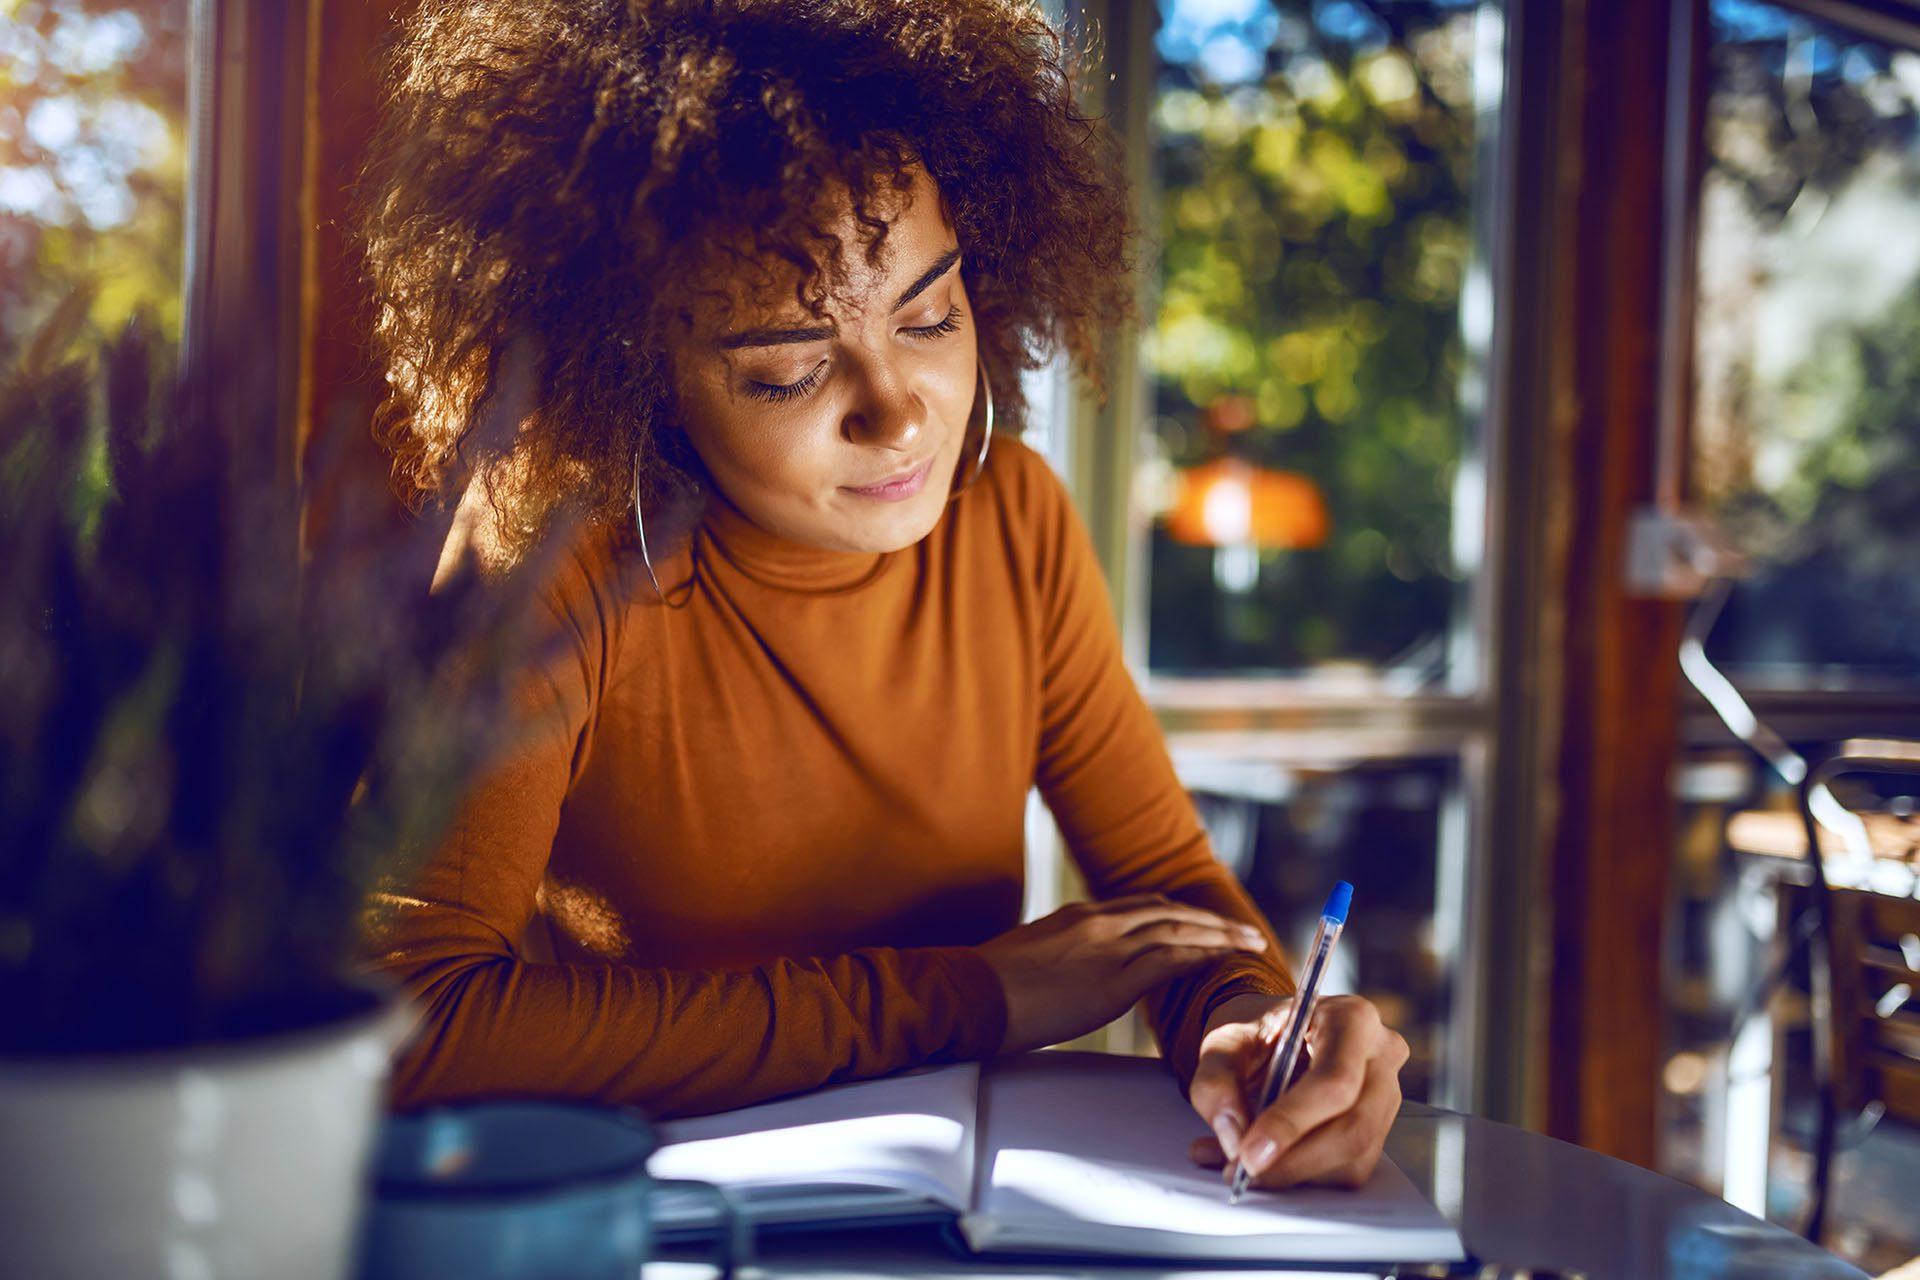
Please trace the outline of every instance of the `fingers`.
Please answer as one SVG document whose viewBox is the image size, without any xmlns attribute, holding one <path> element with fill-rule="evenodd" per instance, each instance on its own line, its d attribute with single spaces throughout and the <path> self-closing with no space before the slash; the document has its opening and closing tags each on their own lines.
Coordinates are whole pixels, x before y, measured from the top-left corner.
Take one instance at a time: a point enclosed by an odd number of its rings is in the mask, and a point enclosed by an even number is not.
<svg viewBox="0 0 1920 1280">
<path fill-rule="evenodd" d="M 1144 948 L 1124 958 L 1119 965 L 1116 976 L 1132 989 L 1131 999 L 1136 999 L 1153 988 L 1173 978 L 1203 969 L 1219 961 L 1222 951 L 1235 949 L 1216 945 L 1196 945 L 1168 944 Z"/>
<path fill-rule="evenodd" d="M 1239 921 L 1186 902 L 1177 902 L 1165 894 L 1126 894 L 1120 898 L 1099 898 L 1093 902 L 1076 902 L 1061 909 L 1069 913 L 1077 908 L 1082 918 L 1096 919 L 1116 936 L 1163 919 L 1183 919 L 1195 925 L 1238 925 Z"/>
<path fill-rule="evenodd" d="M 1375 1168 L 1402 1099 L 1397 1077 L 1409 1054 L 1405 1040 L 1382 1025 L 1366 1063 L 1364 1083 L 1352 1107 L 1310 1131 L 1268 1164 L 1257 1169 L 1249 1159 L 1252 1185 L 1272 1190 L 1305 1183 L 1355 1188 L 1365 1183 Z M 1233 1064 L 1261 1056 L 1265 1046 L 1257 1044 L 1252 1023 L 1220 1028 L 1208 1042 L 1220 1046 L 1203 1070 L 1197 1068 L 1190 1097 L 1204 1117 L 1218 1096 L 1231 1096 Z M 1188 1153 L 1196 1165 L 1230 1171 L 1234 1155 L 1217 1135 L 1193 1140 Z M 1355 1024 L 1365 1027 L 1364 1017 Z"/>
<path fill-rule="evenodd" d="M 1228 1160 L 1237 1155 L 1248 1121 L 1249 1102 L 1245 1086 L 1247 1061 L 1257 1052 L 1258 1042 L 1254 1027 L 1242 1024 L 1220 1028 L 1203 1043 L 1188 1090 L 1189 1102 L 1213 1132 L 1217 1148 Z"/>
<path fill-rule="evenodd" d="M 1225 1154 L 1218 1139 L 1214 1137 L 1195 1138 L 1190 1145 L 1189 1158 L 1196 1164 L 1204 1168 L 1224 1168 L 1229 1158 Z"/>
<path fill-rule="evenodd" d="M 1175 922 L 1234 931 L 1244 931 L 1256 936 L 1265 937 L 1254 926 L 1207 909 L 1176 901 L 1164 894 L 1152 893 L 1126 896 L 1092 903 L 1089 914 L 1099 917 L 1103 926 L 1113 928 L 1117 937 L 1157 924 Z"/>
<path fill-rule="evenodd" d="M 1149 947 L 1173 945 L 1202 946 L 1250 951 L 1265 950 L 1267 937 L 1256 926 L 1187 904 L 1176 902 L 1163 895 L 1155 894 L 1112 899 L 1098 905 L 1087 921 L 1114 939 L 1126 939 L 1136 944 L 1128 958 Z"/>
<path fill-rule="evenodd" d="M 1144 893 L 1097 901 L 1070 903 L 1049 916 L 1061 926 L 1106 942 L 1127 937 L 1142 946 L 1172 944 L 1213 946 L 1223 949 L 1259 951 L 1268 947 L 1267 935 L 1257 925 L 1172 899 L 1161 893 Z"/>
<path fill-rule="evenodd" d="M 1252 926 L 1205 909 L 1169 900 L 1106 912 L 1120 927 L 1119 932 L 1124 935 L 1159 925 L 1182 923 L 1193 926 L 1245 931 L 1260 937 L 1259 931 Z"/>
<path fill-rule="evenodd" d="M 1242 1158 L 1254 1174 L 1260 1172 L 1312 1130 L 1353 1108 L 1365 1082 L 1367 1060 L 1371 1055 L 1371 1036 L 1381 1030 L 1377 1013 L 1369 1003 L 1349 997 L 1330 997 L 1317 1004 L 1308 1032 L 1314 1047 L 1311 1066 L 1280 1095 L 1273 1105 L 1253 1120 L 1245 1137 Z"/>
<path fill-rule="evenodd" d="M 1308 1183 L 1348 1188 L 1362 1187 L 1372 1174 L 1401 1101 L 1398 1072 L 1405 1053 L 1371 1060 L 1361 1094 L 1353 1108 L 1309 1133 L 1252 1179 L 1254 1185 L 1273 1190 Z"/>
<path fill-rule="evenodd" d="M 1115 941 L 1123 948 L 1124 961 L 1131 962 L 1156 949 L 1182 947 L 1256 952 L 1265 949 L 1265 939 L 1257 930 L 1236 924 L 1198 923 L 1179 920 L 1150 922 L 1129 930 Z"/>
<path fill-rule="evenodd" d="M 1155 894 L 1140 894 L 1098 902 L 1071 905 L 1056 913 L 1065 929 L 1103 951 L 1110 951 L 1124 971 L 1146 961 L 1150 981 L 1159 981 L 1193 969 L 1209 957 L 1225 951 L 1258 952 L 1267 948 L 1267 937 L 1255 926 Z"/>
<path fill-rule="evenodd" d="M 1383 1025 L 1371 1003 L 1351 996 L 1329 998 L 1318 1005 L 1308 1034 L 1315 1048 L 1311 1065 L 1277 1101 L 1248 1127 L 1240 1154 L 1256 1186 L 1275 1187 L 1309 1181 L 1353 1186 L 1370 1175 L 1400 1102 L 1398 1074 L 1409 1053 L 1405 1041 Z"/>
</svg>

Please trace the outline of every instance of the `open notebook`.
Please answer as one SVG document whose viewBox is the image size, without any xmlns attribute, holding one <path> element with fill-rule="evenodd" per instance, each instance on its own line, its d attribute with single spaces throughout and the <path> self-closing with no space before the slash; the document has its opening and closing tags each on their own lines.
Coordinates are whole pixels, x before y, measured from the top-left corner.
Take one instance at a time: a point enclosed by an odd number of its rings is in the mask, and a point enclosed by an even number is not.
<svg viewBox="0 0 1920 1280">
<path fill-rule="evenodd" d="M 1191 1164 L 1188 1145 L 1207 1131 L 1159 1060 L 1049 1050 L 977 1064 L 927 1068 L 714 1115 L 664 1123 L 650 1169 L 656 1176 L 714 1181 L 735 1190 L 755 1224 L 851 1227 L 937 1213 L 956 1218 L 960 1234 L 975 1252 L 1054 1253 L 1176 1258 L 1375 1263 L 1459 1261 L 1465 1257 L 1459 1236 L 1398 1169 L 1385 1159 L 1361 1190 L 1257 1191 L 1230 1207 L 1220 1173 Z M 659 1224 L 667 1232 L 704 1224 L 700 1202 L 666 1196 L 659 1205 Z"/>
</svg>

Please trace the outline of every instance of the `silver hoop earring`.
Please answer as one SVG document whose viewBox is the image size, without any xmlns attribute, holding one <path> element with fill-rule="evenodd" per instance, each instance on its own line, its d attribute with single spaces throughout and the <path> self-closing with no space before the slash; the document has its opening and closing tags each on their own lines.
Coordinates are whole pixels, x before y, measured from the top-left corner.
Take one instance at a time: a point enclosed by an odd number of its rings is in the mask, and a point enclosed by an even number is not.
<svg viewBox="0 0 1920 1280">
<path fill-rule="evenodd" d="M 949 496 L 949 503 L 974 483 L 982 473 L 988 456 L 993 435 L 994 407 L 990 381 L 983 371 L 980 379 L 984 402 L 984 417 L 983 435 L 975 466 L 962 484 L 956 487 Z"/>
<path fill-rule="evenodd" d="M 656 594 L 663 604 L 670 608 L 684 608 L 689 601 L 691 592 L 678 604 L 674 603 L 661 588 L 651 561 L 646 539 L 640 492 L 640 459 L 636 453 L 633 469 L 633 493 L 634 517 L 644 565 Z"/>
</svg>

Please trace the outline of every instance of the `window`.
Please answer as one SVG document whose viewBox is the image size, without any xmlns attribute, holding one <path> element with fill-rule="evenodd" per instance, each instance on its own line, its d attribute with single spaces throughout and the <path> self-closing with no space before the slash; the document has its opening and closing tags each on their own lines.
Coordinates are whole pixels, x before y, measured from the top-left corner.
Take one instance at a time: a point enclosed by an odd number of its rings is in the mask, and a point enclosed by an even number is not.
<svg viewBox="0 0 1920 1280">
<path fill-rule="evenodd" d="M 1830 21 L 1782 4 L 1711 0 L 1708 6 L 1697 201 L 1693 406 L 1685 462 L 1690 499 L 1715 519 L 1752 563 L 1711 632 L 1707 649 L 1760 716 L 1804 753 L 1854 735 L 1920 737 L 1920 411 L 1920 51 L 1920 25 L 1906 32 L 1837 4 Z M 1794 791 L 1698 706 L 1689 713 L 1676 775 L 1678 810 L 1675 892 L 1668 960 L 1668 1054 L 1663 1079 L 1662 1162 L 1667 1171 L 1722 1193 L 1749 1211 L 1795 1223 L 1807 1191 L 1812 1039 L 1804 995 L 1741 1014 L 1781 946 L 1780 885 L 1806 876 Z M 1840 1246 L 1872 1271 L 1913 1251 L 1905 1206 L 1849 1196 Z M 1852 780 L 1837 789 L 1849 807 L 1911 812 L 1914 798 Z M 1913 1143 L 1883 1134 L 1861 1147 L 1858 1159 L 1911 1161 Z M 1872 882 L 1881 892 L 1912 893 L 1913 874 L 1892 863 L 1876 866 Z M 1729 1053 L 1729 1028 L 1744 1032 Z"/>
<path fill-rule="evenodd" d="M 1081 430 L 1121 456 L 1081 467 L 1077 494 L 1108 560 L 1133 662 L 1219 855 L 1234 869 L 1298 955 L 1334 880 L 1356 883 L 1356 918 L 1377 921 L 1331 983 L 1377 1001 L 1415 1049 L 1404 1083 L 1410 1097 L 1475 1106 L 1488 1032 L 1485 948 L 1470 941 L 1484 875 L 1495 678 L 1485 534 L 1498 509 L 1487 480 L 1495 433 L 1489 393 L 1497 326 L 1494 221 L 1506 55 L 1502 6 L 1465 0 L 1161 0 L 1156 12 L 1114 3 L 1098 10 L 1117 77 L 1109 104 L 1139 184 L 1150 243 L 1146 333 L 1104 417 Z"/>
<path fill-rule="evenodd" d="M 65 0 L 22 0 L 0 18 L 0 244 L 0 359 L 9 358 L 81 281 L 99 281 L 88 318 L 103 333 L 115 333 L 137 311 L 149 311 L 164 349 L 177 346 L 181 335 L 187 129 L 188 0 L 169 0 L 116 7 Z"/>
<path fill-rule="evenodd" d="M 1920 112 L 1920 53 L 1752 0 L 1717 0 L 1711 7 L 1711 72 L 1701 184 L 1692 471 L 1694 493 L 1756 562 L 1715 631 L 1712 654 L 1748 680 L 1774 686 L 1897 685 L 1920 677 L 1920 407 Z"/>
<path fill-rule="evenodd" d="M 1478 557 L 1479 514 L 1459 482 L 1477 430 L 1478 377 L 1468 377 L 1488 329 L 1484 275 L 1469 296 L 1475 217 L 1475 6 L 1458 3 L 1206 4 L 1166 0 L 1154 46 L 1160 60 L 1150 119 L 1157 196 L 1158 300 L 1146 348 L 1151 420 L 1137 493 L 1147 519 L 1148 665 L 1156 672 L 1377 673 L 1400 691 L 1474 683 L 1450 640 Z"/>
</svg>

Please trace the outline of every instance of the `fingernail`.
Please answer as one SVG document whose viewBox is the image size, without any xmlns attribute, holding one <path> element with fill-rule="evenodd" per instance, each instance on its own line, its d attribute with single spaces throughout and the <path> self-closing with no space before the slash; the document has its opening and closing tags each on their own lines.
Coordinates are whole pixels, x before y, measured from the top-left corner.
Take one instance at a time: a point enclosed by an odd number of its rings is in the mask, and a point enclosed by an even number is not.
<svg viewBox="0 0 1920 1280">
<path fill-rule="evenodd" d="M 1248 1140 L 1240 1158 L 1243 1165 L 1250 1175 L 1257 1175 L 1267 1167 L 1276 1154 L 1276 1146 L 1272 1139 L 1263 1135 L 1256 1135 Z"/>
<path fill-rule="evenodd" d="M 1238 933 L 1243 941 L 1265 947 L 1265 937 L 1259 930 L 1250 926 L 1239 926 Z"/>
<path fill-rule="evenodd" d="M 1234 1159 L 1237 1153 L 1242 1135 L 1242 1125 L 1237 1116 L 1227 1112 L 1222 1112 L 1213 1118 L 1212 1127 L 1228 1160 Z"/>
</svg>

